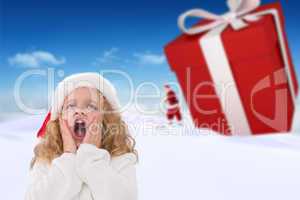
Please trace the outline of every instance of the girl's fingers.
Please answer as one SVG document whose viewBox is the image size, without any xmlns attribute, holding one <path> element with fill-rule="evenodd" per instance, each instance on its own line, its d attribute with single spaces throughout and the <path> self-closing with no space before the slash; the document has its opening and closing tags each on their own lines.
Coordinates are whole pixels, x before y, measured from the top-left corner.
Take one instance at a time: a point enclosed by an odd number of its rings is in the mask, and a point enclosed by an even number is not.
<svg viewBox="0 0 300 200">
<path fill-rule="evenodd" d="M 92 122 L 93 121 L 95 120 L 96 122 L 100 122 L 102 118 L 102 113 L 98 112 L 94 114 Z"/>
<path fill-rule="evenodd" d="M 66 135 L 71 135 L 71 133 L 69 127 L 67 125 L 66 120 L 65 120 L 60 117 L 59 116 L 59 120 L 61 125 L 61 131 L 64 136 L 66 132 L 68 134 Z"/>
<path fill-rule="evenodd" d="M 61 126 L 61 127 L 64 131 L 66 128 L 65 120 L 61 118 L 61 117 L 60 115 L 59 119 Z"/>
<path fill-rule="evenodd" d="M 100 130 L 100 127 L 98 123 L 94 122 L 90 125 L 89 131 L 92 135 L 96 135 L 99 134 Z"/>
<path fill-rule="evenodd" d="M 59 123 L 61 132 L 63 132 L 63 123 L 60 115 L 59 118 Z"/>
<path fill-rule="evenodd" d="M 99 124 L 97 116 L 96 118 L 95 116 L 92 120 L 92 121 L 89 127 L 88 128 L 87 133 L 85 137 L 84 142 L 96 145 L 97 146 L 99 146 L 99 144 L 101 141 L 101 136 L 100 131 L 101 133 L 101 128 Z"/>
<path fill-rule="evenodd" d="M 60 130 L 63 141 L 63 145 L 64 151 L 72 152 L 76 152 L 77 146 L 76 148 L 76 144 L 72 136 L 72 134 L 67 124 L 67 121 L 65 120 L 60 116 L 59 115 L 59 120 Z"/>
<path fill-rule="evenodd" d="M 68 130 L 68 125 L 67 127 L 66 122 L 63 118 L 62 120 L 62 123 L 64 130 Z"/>
<path fill-rule="evenodd" d="M 95 113 L 90 122 L 90 124 L 87 129 L 87 133 L 90 134 L 95 135 L 99 134 L 99 133 L 101 130 L 101 113 Z"/>
</svg>

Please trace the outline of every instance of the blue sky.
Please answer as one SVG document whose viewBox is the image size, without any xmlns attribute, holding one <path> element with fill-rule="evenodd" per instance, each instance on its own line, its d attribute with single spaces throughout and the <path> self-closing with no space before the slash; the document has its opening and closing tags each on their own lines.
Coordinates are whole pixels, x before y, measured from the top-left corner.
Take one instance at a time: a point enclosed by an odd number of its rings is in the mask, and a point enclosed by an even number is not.
<svg viewBox="0 0 300 200">
<path fill-rule="evenodd" d="M 18 1 L 14 0 L 1 0 L 0 9 L 0 71 L 1 75 L 0 84 L 0 112 L 9 112 L 15 110 L 13 90 L 17 78 L 26 71 L 32 69 L 45 69 L 50 66 L 56 70 L 63 70 L 66 75 L 78 72 L 89 71 L 98 71 L 102 69 L 119 69 L 127 72 L 134 80 L 134 85 L 147 81 L 154 81 L 159 87 L 166 81 L 176 81 L 175 77 L 164 60 L 163 53 L 163 46 L 180 34 L 177 25 L 177 16 L 188 9 L 201 7 L 220 14 L 227 10 L 225 2 L 214 0 L 165 0 L 161 1 L 153 0 L 103 1 L 95 0 L 79 1 L 47 0 L 49 1 L 31 0 Z M 300 72 L 300 61 L 298 57 L 299 47 L 299 37 L 300 31 L 298 25 L 300 3 L 295 0 L 282 1 L 286 18 L 286 26 L 289 42 L 293 55 L 294 62 L 298 75 Z M 36 76 L 29 79 L 22 87 L 23 97 L 28 103 L 35 104 L 39 107 L 45 107 L 46 93 L 46 83 L 45 78 Z M 120 98 L 124 101 L 126 94 L 123 83 L 115 77 L 110 77 L 120 92 Z M 275 2 L 270 0 L 263 0 L 262 3 Z M 62 79 L 56 76 L 56 82 Z M 26 59 L 27 65 L 23 65 Z"/>
</svg>

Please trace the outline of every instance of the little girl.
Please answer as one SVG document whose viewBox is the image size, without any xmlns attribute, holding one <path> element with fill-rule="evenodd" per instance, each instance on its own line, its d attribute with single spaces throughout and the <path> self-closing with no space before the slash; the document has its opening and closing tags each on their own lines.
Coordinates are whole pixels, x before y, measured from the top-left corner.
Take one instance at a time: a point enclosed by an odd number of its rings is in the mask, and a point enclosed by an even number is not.
<svg viewBox="0 0 300 200">
<path fill-rule="evenodd" d="M 41 139 L 34 149 L 35 156 L 32 160 L 30 167 L 30 182 L 27 188 L 25 199 L 28 200 L 137 200 L 137 186 L 135 165 L 138 160 L 137 152 L 134 148 L 135 144 L 135 140 L 129 135 L 127 127 L 125 123 L 121 118 L 119 110 L 120 106 L 116 91 L 113 85 L 107 80 L 97 73 L 79 73 L 67 77 L 57 85 L 52 101 L 51 108 L 38 134 Z"/>
</svg>

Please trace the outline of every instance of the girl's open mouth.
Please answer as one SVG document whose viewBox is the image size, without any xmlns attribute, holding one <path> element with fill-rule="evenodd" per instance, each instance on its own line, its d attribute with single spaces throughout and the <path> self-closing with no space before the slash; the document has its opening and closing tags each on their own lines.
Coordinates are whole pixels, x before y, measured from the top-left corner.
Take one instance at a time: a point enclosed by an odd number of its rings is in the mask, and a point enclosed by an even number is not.
<svg viewBox="0 0 300 200">
<path fill-rule="evenodd" d="M 77 119 L 76 121 L 75 119 L 73 134 L 74 132 L 74 137 L 81 140 L 82 139 L 85 137 L 86 131 L 86 123 L 83 121 L 79 119 Z"/>
</svg>

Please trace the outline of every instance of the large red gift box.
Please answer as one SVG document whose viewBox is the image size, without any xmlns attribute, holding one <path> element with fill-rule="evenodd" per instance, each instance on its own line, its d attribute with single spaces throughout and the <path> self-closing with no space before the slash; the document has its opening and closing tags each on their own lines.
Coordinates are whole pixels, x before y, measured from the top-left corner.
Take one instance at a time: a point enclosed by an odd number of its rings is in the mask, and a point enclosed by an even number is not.
<svg viewBox="0 0 300 200">
<path fill-rule="evenodd" d="M 274 3 L 260 6 L 250 13 L 259 15 L 259 19 L 248 22 L 246 27 L 236 30 L 232 26 L 227 26 L 220 35 L 220 40 L 207 38 L 207 31 L 192 35 L 184 33 L 165 46 L 165 53 L 171 69 L 176 75 L 188 106 L 195 125 L 200 128 L 207 128 L 226 135 L 253 135 L 286 132 L 290 131 L 295 107 L 295 99 L 298 93 L 298 84 L 289 49 L 286 36 L 283 12 L 280 3 Z M 205 25 L 212 21 L 203 20 L 193 27 Z"/>
</svg>

